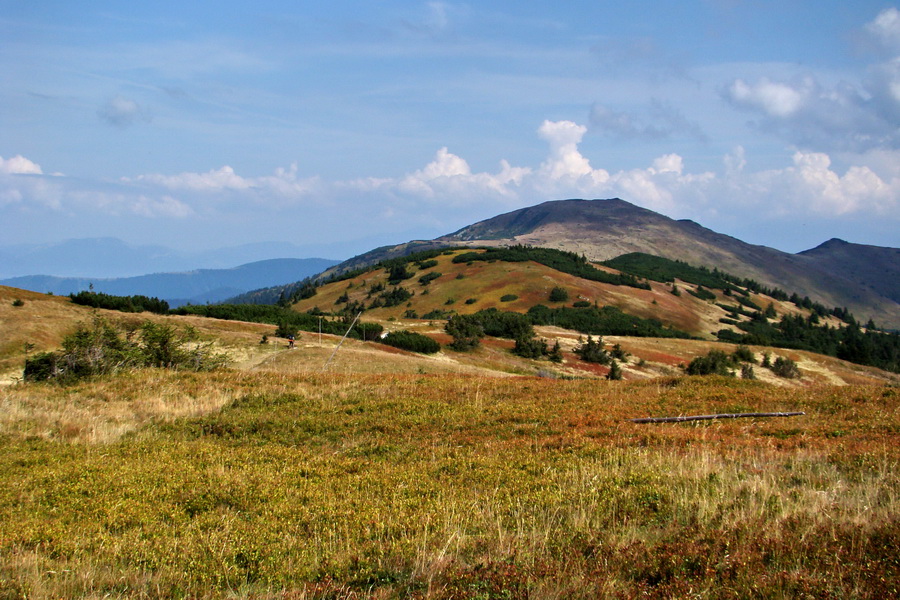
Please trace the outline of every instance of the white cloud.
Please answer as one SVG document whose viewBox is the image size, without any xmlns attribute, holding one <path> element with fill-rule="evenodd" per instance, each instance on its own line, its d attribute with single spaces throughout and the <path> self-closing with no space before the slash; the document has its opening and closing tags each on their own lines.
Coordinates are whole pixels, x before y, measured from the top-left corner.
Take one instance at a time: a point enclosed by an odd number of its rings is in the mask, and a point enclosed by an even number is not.
<svg viewBox="0 0 900 600">
<path fill-rule="evenodd" d="M 864 27 L 864 30 L 877 45 L 886 52 L 896 52 L 900 51 L 900 12 L 897 8 L 891 7 L 880 12 L 875 19 Z"/>
<path fill-rule="evenodd" d="M 540 173 L 552 180 L 575 179 L 586 176 L 592 177 L 596 179 L 604 180 L 609 176 L 603 171 L 594 171 L 589 162 L 579 151 L 577 147 L 588 129 L 571 121 L 544 121 L 538 130 L 539 136 L 549 143 L 550 149 L 550 154 L 545 162 L 540 166 Z"/>
<path fill-rule="evenodd" d="M 796 113 L 803 105 L 811 87 L 811 81 L 807 80 L 799 86 L 792 86 L 785 83 L 773 82 L 765 78 L 752 85 L 740 79 L 736 80 L 727 90 L 727 97 L 736 104 L 759 111 L 770 117 L 783 118 L 788 117 Z"/>
<path fill-rule="evenodd" d="M 194 211 L 190 206 L 171 196 L 165 195 L 159 198 L 154 198 L 141 195 L 131 204 L 131 210 L 138 215 L 148 217 L 165 217 L 182 219 L 195 215 Z"/>
<path fill-rule="evenodd" d="M 42 169 L 38 164 L 20 155 L 17 155 L 8 159 L 4 159 L 0 155 L 0 173 L 13 174 L 42 174 Z"/>
<path fill-rule="evenodd" d="M 214 169 L 204 173 L 182 173 L 177 175 L 169 176 L 158 174 L 139 175 L 134 181 L 151 183 L 175 190 L 190 190 L 202 192 L 215 192 L 225 190 L 245 190 L 253 187 L 255 182 L 237 175 L 232 167 L 226 165 L 218 169 Z M 125 177 L 123 181 L 130 181 Z"/>
<path fill-rule="evenodd" d="M 299 176 L 296 164 L 263 177 L 243 177 L 228 165 L 202 173 L 152 174 L 111 182 L 91 182 L 62 176 L 53 177 L 36 173 L 28 177 L 12 176 L 12 171 L 40 170 L 27 159 L 0 160 L 0 201 L 7 210 L 29 211 L 48 210 L 71 215 L 107 215 L 122 219 L 132 216 L 190 223 L 193 218 L 261 229 L 264 225 L 296 228 L 301 236 L 317 230 L 310 223 L 341 223 L 345 230 L 368 231 L 422 225 L 443 230 L 469 222 L 473 212 L 485 217 L 550 199 L 618 197 L 675 218 L 691 218 L 714 228 L 718 217 L 746 223 L 783 222 L 787 219 L 841 219 L 851 216 L 878 216 L 879 223 L 900 223 L 900 151 L 885 150 L 840 158 L 848 166 L 839 171 L 827 152 L 796 151 L 784 167 L 754 172 L 742 146 L 722 158 L 721 173 L 694 170 L 679 153 L 662 154 L 643 167 L 614 171 L 593 167 L 578 147 L 587 128 L 572 121 L 545 121 L 536 133 L 547 142 L 547 157 L 535 168 L 502 162 L 496 172 L 476 172 L 465 159 L 443 147 L 422 168 L 400 176 L 341 181 Z"/>
<path fill-rule="evenodd" d="M 866 166 L 852 166 L 841 176 L 831 169 L 831 159 L 827 154 L 796 152 L 793 157 L 794 166 L 783 170 L 778 175 L 785 185 L 785 189 L 793 192 L 788 201 L 796 208 L 801 208 L 798 204 L 806 202 L 810 212 L 832 216 L 839 216 L 862 210 L 869 210 L 883 212 L 892 204 L 896 206 L 900 189 L 896 181 L 891 185 L 885 182 Z"/>
<path fill-rule="evenodd" d="M 143 108 L 135 101 L 119 95 L 112 98 L 98 110 L 98 116 L 110 125 L 121 128 L 127 127 L 139 121 L 149 122 L 152 118 L 149 112 Z"/>
<path fill-rule="evenodd" d="M 760 119 L 753 124 L 760 130 L 775 134 L 806 150 L 830 152 L 839 151 L 864 152 L 879 148 L 900 150 L 900 11 L 889 7 L 863 28 L 862 35 L 878 49 L 882 62 L 870 65 L 864 78 L 857 82 L 847 81 L 826 85 L 812 74 L 790 80 L 776 80 L 763 76 L 754 82 L 736 79 L 722 91 L 723 98 L 734 106 L 756 114 Z"/>
</svg>

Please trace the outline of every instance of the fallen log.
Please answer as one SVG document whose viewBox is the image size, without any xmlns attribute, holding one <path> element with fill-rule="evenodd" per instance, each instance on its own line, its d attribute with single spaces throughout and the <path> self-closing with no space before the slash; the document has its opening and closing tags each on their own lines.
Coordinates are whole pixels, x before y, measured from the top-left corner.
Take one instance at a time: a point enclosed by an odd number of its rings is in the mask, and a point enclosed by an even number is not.
<svg viewBox="0 0 900 600">
<path fill-rule="evenodd" d="M 720 419 L 744 418 L 761 417 L 789 417 L 805 415 L 805 412 L 773 412 L 769 413 L 730 413 L 705 415 L 670 417 L 657 417 L 629 419 L 632 423 L 662 423 Z"/>
</svg>

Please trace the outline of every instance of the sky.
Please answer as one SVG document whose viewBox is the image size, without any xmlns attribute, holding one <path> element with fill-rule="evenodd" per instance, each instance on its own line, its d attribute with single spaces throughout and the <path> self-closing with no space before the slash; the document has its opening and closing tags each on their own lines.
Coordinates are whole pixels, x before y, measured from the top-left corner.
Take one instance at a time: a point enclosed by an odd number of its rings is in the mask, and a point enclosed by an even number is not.
<svg viewBox="0 0 900 600">
<path fill-rule="evenodd" d="M 835 237 L 862 244 L 900 247 L 900 9 L 894 4 L 864 0 L 706 0 L 413 2 L 396 0 L 324 3 L 265 0 L 245 2 L 0 1 L 0 246 L 112 236 L 136 245 L 158 244 L 188 252 L 258 242 L 289 242 L 313 249 L 328 244 L 335 259 L 366 251 L 365 244 L 430 239 L 486 218 L 553 199 L 617 197 L 676 219 L 688 219 L 751 243 L 797 253 Z"/>
</svg>

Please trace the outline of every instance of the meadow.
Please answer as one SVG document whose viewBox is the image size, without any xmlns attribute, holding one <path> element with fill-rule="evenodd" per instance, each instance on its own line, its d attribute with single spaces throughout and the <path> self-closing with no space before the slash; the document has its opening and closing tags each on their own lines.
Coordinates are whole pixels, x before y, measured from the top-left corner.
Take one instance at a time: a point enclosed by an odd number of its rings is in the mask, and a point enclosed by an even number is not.
<svg viewBox="0 0 900 600">
<path fill-rule="evenodd" d="M 241 371 L 181 373 L 149 369 L 70 385 L 19 384 L 0 387 L 0 598 L 481 598 L 888 598 L 900 596 L 900 419 L 897 388 L 880 385 L 777 387 L 760 382 L 711 377 L 677 377 L 638 382 L 459 375 Z M 648 425 L 628 422 L 633 417 L 805 410 L 806 416 L 782 419 L 743 419 Z"/>
</svg>

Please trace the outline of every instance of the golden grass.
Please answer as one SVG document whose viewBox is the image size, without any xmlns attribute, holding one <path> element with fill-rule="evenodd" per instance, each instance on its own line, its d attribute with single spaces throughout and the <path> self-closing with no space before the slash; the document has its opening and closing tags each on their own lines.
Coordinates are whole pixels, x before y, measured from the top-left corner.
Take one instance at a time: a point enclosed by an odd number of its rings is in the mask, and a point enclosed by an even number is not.
<svg viewBox="0 0 900 600">
<path fill-rule="evenodd" d="M 186 374 L 175 380 L 165 371 L 154 373 L 128 373 L 112 379 L 107 378 L 66 387 L 49 384 L 20 385 L 0 387 L 0 435 L 7 435 L 95 443 L 108 443 L 151 423 L 171 421 L 178 418 L 199 416 L 216 412 L 236 397 L 228 381 L 234 377 L 227 374 L 209 375 L 199 378 Z"/>
<path fill-rule="evenodd" d="M 6 596 L 51 597 L 431 598 L 834 597 L 882 598 L 896 596 L 900 571 L 893 548 L 900 540 L 900 445 L 897 389 L 876 386 L 785 388 L 718 378 L 663 379 L 638 383 L 435 375 L 245 372 L 191 374 L 148 371 L 63 389 L 44 385 L 12 386 L 23 424 L 6 421 L 0 440 L 0 589 Z M 805 409 L 807 417 L 654 425 L 631 424 L 629 416 Z M 64 415 L 38 424 L 34 419 L 54 404 L 98 414 L 109 426 L 71 430 Z"/>
</svg>

